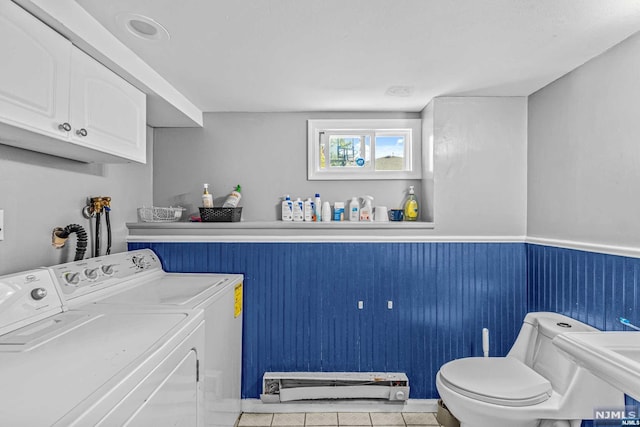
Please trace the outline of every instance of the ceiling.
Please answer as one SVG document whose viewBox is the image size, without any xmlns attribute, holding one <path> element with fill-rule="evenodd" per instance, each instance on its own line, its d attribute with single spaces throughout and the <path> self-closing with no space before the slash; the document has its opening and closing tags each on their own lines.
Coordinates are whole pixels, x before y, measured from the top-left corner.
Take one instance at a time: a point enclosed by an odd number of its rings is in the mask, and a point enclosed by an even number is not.
<svg viewBox="0 0 640 427">
<path fill-rule="evenodd" d="M 204 111 L 261 111 L 420 111 L 435 96 L 527 96 L 640 30 L 640 0 L 221 0 L 76 0 L 80 5 L 199 108 Z M 124 12 L 138 13 L 153 19 L 166 28 L 170 35 L 168 40 L 153 41 L 141 39 L 128 32 L 117 17 Z"/>
</svg>

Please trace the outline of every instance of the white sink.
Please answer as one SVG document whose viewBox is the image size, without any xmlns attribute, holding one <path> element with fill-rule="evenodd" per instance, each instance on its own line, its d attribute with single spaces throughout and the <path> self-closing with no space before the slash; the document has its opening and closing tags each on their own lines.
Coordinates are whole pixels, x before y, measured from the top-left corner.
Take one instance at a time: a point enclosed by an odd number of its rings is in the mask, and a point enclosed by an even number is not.
<svg viewBox="0 0 640 427">
<path fill-rule="evenodd" d="M 640 332 L 567 332 L 554 337 L 553 343 L 578 364 L 635 399 L 640 401 Z"/>
</svg>

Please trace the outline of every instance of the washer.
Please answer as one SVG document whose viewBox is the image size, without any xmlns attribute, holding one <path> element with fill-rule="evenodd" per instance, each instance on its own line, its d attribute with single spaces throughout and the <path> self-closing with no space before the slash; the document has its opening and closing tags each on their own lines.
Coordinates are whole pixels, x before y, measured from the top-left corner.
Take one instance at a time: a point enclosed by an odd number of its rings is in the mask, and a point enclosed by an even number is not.
<svg viewBox="0 0 640 427">
<path fill-rule="evenodd" d="M 163 270 L 160 260 L 152 250 L 143 249 L 59 265 L 51 270 L 60 284 L 62 296 L 70 307 L 83 307 L 87 310 L 113 311 L 149 311 L 186 309 L 191 310 L 200 309 L 204 310 L 205 326 L 205 358 L 203 362 L 204 394 L 204 422 L 207 427 L 233 427 L 241 411 L 242 314 L 242 274 L 168 273 Z"/>
<path fill-rule="evenodd" d="M 204 319 L 202 310 L 168 310 L 142 313 L 73 309 L 67 311 L 50 270 L 40 269 L 0 277 L 0 415 L 3 426 L 151 426 L 169 425 L 188 426 L 201 425 L 201 404 L 202 388 L 198 371 L 199 359 L 204 350 Z"/>
</svg>

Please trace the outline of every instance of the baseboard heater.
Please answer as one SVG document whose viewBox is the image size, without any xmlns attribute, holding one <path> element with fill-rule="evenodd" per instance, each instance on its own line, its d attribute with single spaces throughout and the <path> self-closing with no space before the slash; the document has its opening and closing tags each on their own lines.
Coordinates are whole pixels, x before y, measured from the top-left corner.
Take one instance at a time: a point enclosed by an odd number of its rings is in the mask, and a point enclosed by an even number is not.
<svg viewBox="0 0 640 427">
<path fill-rule="evenodd" d="M 404 401 L 408 399 L 409 393 L 409 384 L 408 377 L 403 373 L 374 373 L 332 372 L 266 372 L 263 377 L 263 392 L 260 399 L 266 403 L 273 403 L 303 400 L 334 399 L 381 399 L 393 401 Z"/>
</svg>

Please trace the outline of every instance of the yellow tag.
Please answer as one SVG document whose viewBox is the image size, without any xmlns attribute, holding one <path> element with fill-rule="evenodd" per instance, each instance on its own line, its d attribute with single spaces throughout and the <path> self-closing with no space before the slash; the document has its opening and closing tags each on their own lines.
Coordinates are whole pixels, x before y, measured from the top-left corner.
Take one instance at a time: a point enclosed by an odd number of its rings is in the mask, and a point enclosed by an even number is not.
<svg viewBox="0 0 640 427">
<path fill-rule="evenodd" d="M 240 315 L 242 311 L 243 299 L 243 284 L 241 283 L 237 285 L 236 285 L 234 289 L 234 318 L 236 318 Z"/>
</svg>

